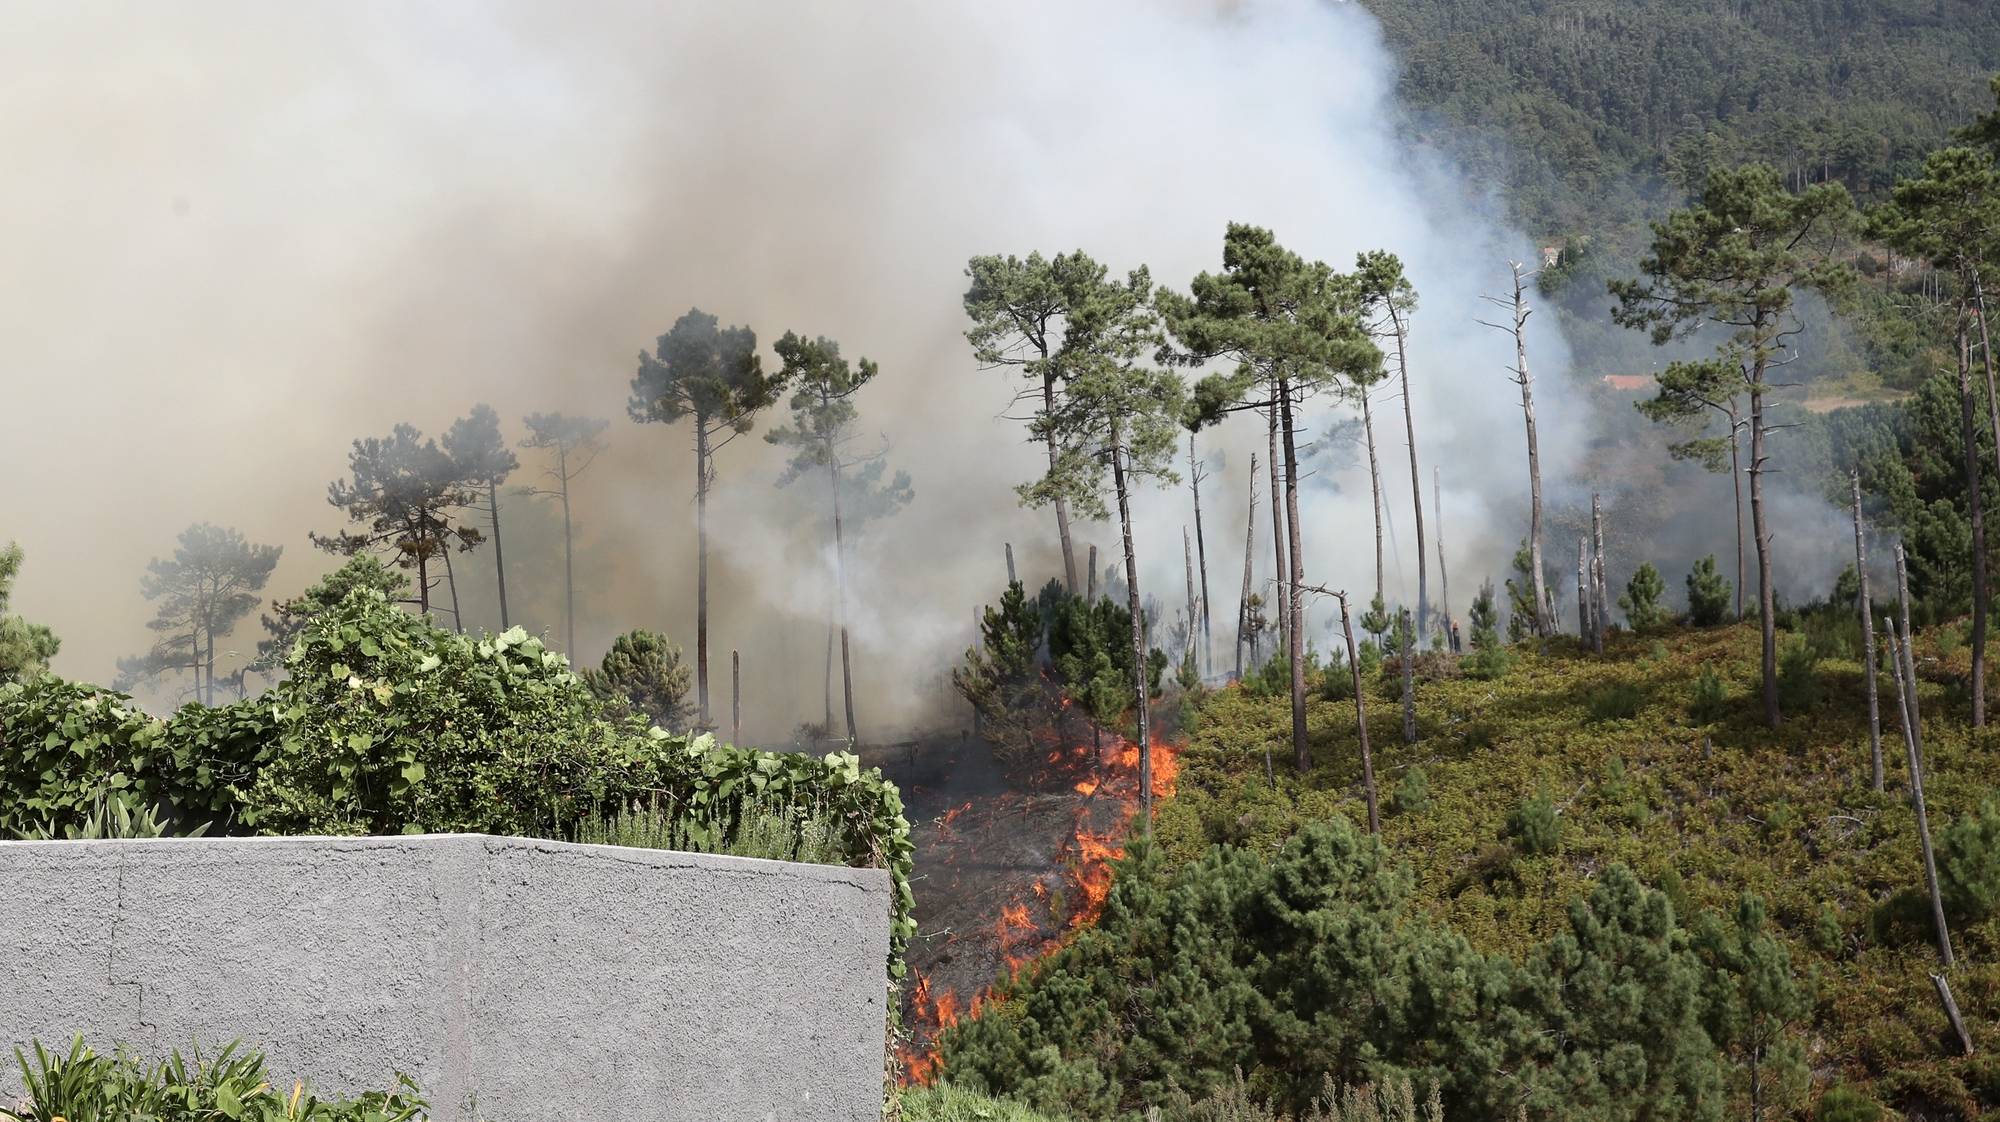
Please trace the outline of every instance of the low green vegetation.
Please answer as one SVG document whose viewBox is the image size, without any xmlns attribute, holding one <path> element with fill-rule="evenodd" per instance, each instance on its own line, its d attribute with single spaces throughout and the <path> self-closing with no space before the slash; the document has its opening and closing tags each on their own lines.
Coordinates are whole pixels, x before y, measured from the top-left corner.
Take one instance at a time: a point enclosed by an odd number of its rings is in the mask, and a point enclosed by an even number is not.
<svg viewBox="0 0 2000 1122">
<path fill-rule="evenodd" d="M 1326 1076 L 1355 1083 L 1403 1077 L 1440 1088 L 1452 1118 L 1869 1119 L 1885 1108 L 1968 1121 L 2000 1105 L 2000 1060 L 1959 1054 L 1928 976 L 1937 968 L 1914 822 L 1898 766 L 1885 793 L 1871 792 L 1862 671 L 1833 607 L 1781 611 L 1788 719 L 1777 731 L 1760 722 L 1756 624 L 1612 633 L 1601 657 L 1564 638 L 1507 648 L 1511 667 L 1498 679 L 1451 673 L 1448 661 L 1419 660 L 1417 743 L 1400 743 L 1399 676 L 1379 670 L 1366 681 L 1377 775 L 1390 809 L 1379 840 L 1365 834 L 1353 701 L 1312 685 L 1308 714 L 1312 769 L 1303 777 L 1265 770 L 1264 745 L 1285 738 L 1290 715 L 1283 692 L 1212 690 L 1194 709 L 1176 797 L 1159 807 L 1154 839 L 1122 864 L 1100 924 L 1004 988 L 1005 998 L 945 1037 L 943 1073 L 958 1086 L 1004 1095 L 1063 1118 L 1136 1120 L 1182 1091 L 1197 1100 L 1224 1092 L 1239 1066 L 1253 1100 L 1298 1116 Z M 2000 809 L 1990 735 L 1965 726 L 1967 649 L 1941 640 L 1948 629 L 1918 636 L 1930 820 L 1960 964 L 1947 974 L 1975 1036 L 2000 1012 Z"/>
<path fill-rule="evenodd" d="M 106 830 L 106 815 L 154 815 L 154 833 L 374 835 L 433 832 L 471 832 L 564 838 L 637 836 L 690 849 L 792 856 L 890 869 L 898 884 L 891 967 L 900 975 L 902 950 L 912 931 L 911 848 L 898 791 L 851 754 L 806 755 L 757 751 L 664 731 L 646 721 L 644 700 L 607 709 L 561 656 L 517 628 L 498 635 L 457 635 L 392 605 L 376 583 L 355 579 L 344 596 L 303 617 L 283 661 L 284 678 L 260 697 L 217 707 L 186 705 L 165 721 L 148 716 L 121 694 L 47 675 L 0 685 L 0 836 L 64 836 Z"/>
<path fill-rule="evenodd" d="M 35 1041 L 32 1056 L 16 1051 L 27 1098 L 12 1110 L 0 1105 L 0 1122 L 215 1122 L 224 1118 L 240 1122 L 408 1122 L 425 1117 L 426 1104 L 412 1080 L 398 1074 L 392 1089 L 367 1092 L 351 1099 L 319 1099 L 300 1081 L 287 1090 L 274 1085 L 263 1055 L 232 1042 L 213 1057 L 186 1059 L 176 1050 L 166 1060 L 148 1063 L 121 1050 L 112 1055 L 98 1054 L 78 1036 L 66 1052 L 53 1051 Z"/>
</svg>

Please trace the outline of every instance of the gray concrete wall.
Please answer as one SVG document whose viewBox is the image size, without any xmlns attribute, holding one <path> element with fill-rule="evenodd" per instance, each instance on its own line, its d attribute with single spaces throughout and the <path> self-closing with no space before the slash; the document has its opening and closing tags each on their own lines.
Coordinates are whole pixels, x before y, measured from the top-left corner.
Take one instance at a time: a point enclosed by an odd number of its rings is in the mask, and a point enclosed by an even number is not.
<svg viewBox="0 0 2000 1122">
<path fill-rule="evenodd" d="M 175 1047 L 211 1052 L 237 1037 L 267 1050 L 278 1082 L 304 1077 L 325 1091 L 384 1087 L 398 1069 L 418 1080 L 438 1119 L 496 1122 L 606 1118 L 687 1122 L 872 1122 L 880 1113 L 891 883 L 887 872 L 462 834 L 404 838 L 261 838 L 99 842 L 0 842 L 0 1047 L 65 1043 L 78 1031 L 102 1051 L 124 1041 L 149 1058 Z M 20 1083 L 10 1064 L 0 1070 L 0 1095 L 12 1100 Z"/>
</svg>

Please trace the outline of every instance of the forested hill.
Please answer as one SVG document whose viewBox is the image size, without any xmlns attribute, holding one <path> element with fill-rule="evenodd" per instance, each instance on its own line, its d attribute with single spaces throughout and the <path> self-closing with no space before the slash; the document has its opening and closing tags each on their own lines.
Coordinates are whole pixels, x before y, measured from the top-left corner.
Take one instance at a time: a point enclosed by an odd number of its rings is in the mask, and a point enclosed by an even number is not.
<svg viewBox="0 0 2000 1122">
<path fill-rule="evenodd" d="M 2000 66 L 2000 5 L 1987 0 L 1363 0 L 1382 22 L 1403 67 L 1401 86 L 1417 132 L 1458 155 L 1469 175 L 1504 186 L 1516 219 L 1538 238 L 1592 234 L 1629 246 L 1650 218 L 1681 198 L 1677 184 L 1715 161 L 1766 161 L 1807 182 L 1836 178 L 1864 198 L 1886 188 L 1898 174 L 1909 174 L 1950 131 L 1993 103 L 1987 80 Z"/>
</svg>

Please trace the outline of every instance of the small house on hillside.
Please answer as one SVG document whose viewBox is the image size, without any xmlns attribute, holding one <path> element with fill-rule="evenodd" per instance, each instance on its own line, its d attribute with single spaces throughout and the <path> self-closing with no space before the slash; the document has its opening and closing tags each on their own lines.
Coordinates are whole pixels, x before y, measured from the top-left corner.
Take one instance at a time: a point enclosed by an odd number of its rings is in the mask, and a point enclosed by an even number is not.
<svg viewBox="0 0 2000 1122">
<path fill-rule="evenodd" d="M 1656 385 L 1653 376 L 1648 374 L 1607 374 L 1602 376 L 1602 382 L 1609 388 L 1615 391 L 1627 393 L 1640 393 L 1649 391 Z"/>
</svg>

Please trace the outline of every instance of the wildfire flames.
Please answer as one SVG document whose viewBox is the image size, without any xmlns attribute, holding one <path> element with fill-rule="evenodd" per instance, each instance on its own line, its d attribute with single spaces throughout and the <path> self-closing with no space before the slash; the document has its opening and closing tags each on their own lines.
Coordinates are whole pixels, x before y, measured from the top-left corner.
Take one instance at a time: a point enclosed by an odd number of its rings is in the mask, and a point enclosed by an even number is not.
<svg viewBox="0 0 2000 1122">
<path fill-rule="evenodd" d="M 1123 841 L 1140 809 L 1140 750 L 1125 738 L 1089 729 L 1080 742 L 1064 742 L 1057 733 L 1023 788 L 953 806 L 931 822 L 940 868 L 929 875 L 959 893 L 980 896 L 983 908 L 1000 907 L 990 928 L 933 933 L 944 945 L 934 949 L 934 960 L 949 961 L 963 949 L 978 963 L 991 943 L 993 969 L 1016 975 L 1055 951 L 1072 932 L 1097 920 L 1113 881 L 1110 863 L 1124 854 Z M 910 1041 L 898 1049 L 906 1083 L 928 1084 L 938 1074 L 937 1040 L 963 1017 L 975 1017 L 992 997 L 991 985 L 977 987 L 968 999 L 915 964 L 904 1018 Z M 1068 835 L 1051 867 L 1016 871 L 1002 862 L 990 864 L 1000 883 L 963 885 L 960 878 L 976 878 L 981 839 L 1005 831 L 1008 817 L 1045 809 L 1050 798 L 1059 798 L 1069 822 Z M 1151 754 L 1151 789 L 1156 800 L 1173 796 L 1178 772 L 1177 750 L 1155 738 Z M 962 946 L 980 943 L 980 954 Z"/>
</svg>

